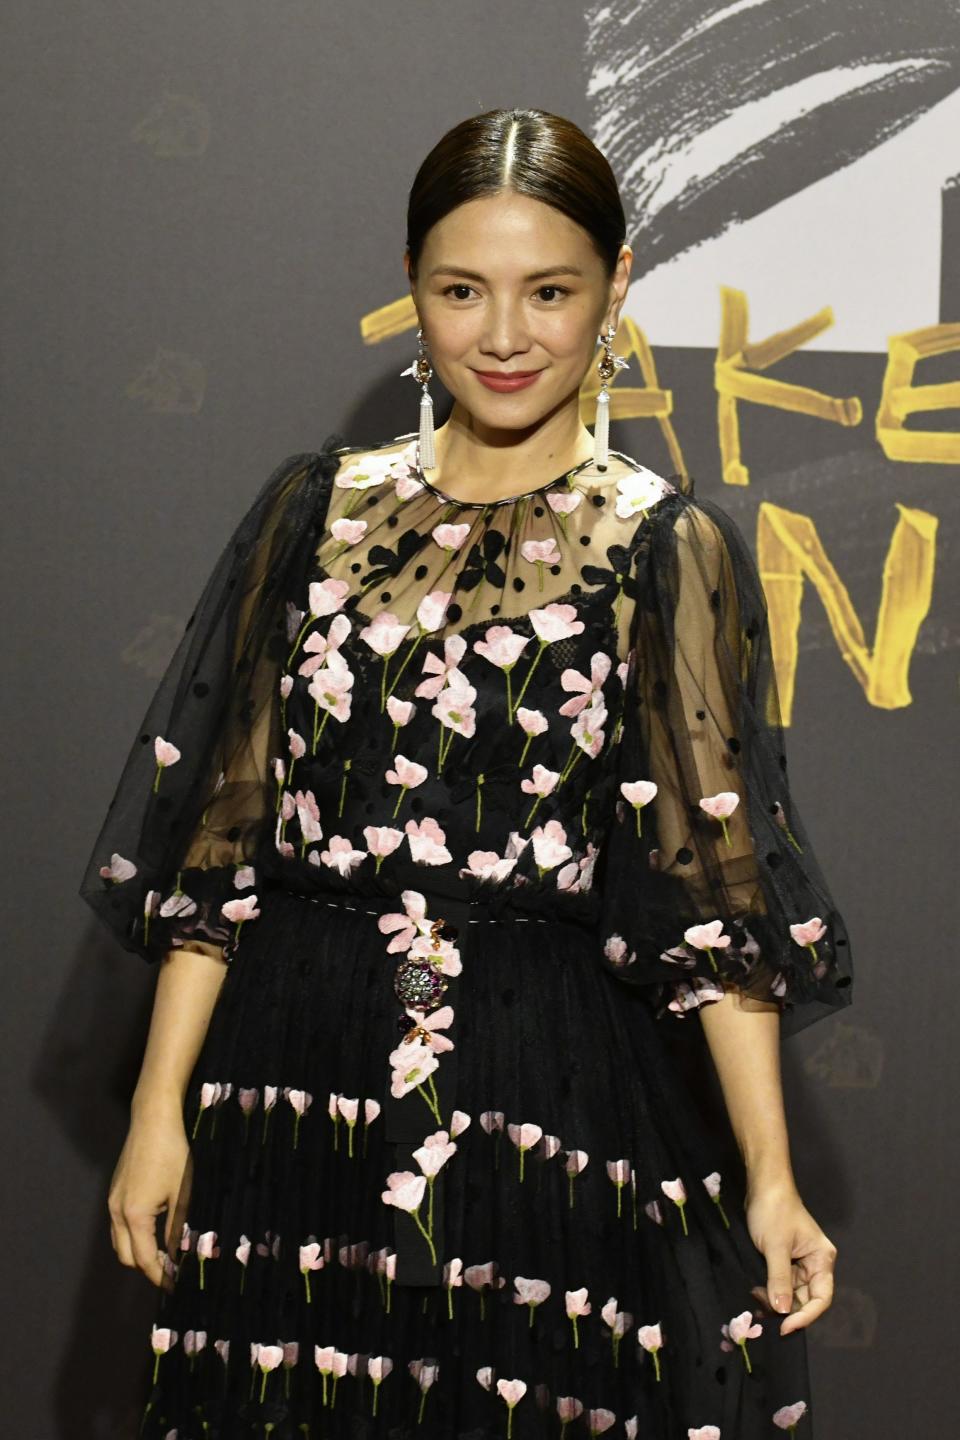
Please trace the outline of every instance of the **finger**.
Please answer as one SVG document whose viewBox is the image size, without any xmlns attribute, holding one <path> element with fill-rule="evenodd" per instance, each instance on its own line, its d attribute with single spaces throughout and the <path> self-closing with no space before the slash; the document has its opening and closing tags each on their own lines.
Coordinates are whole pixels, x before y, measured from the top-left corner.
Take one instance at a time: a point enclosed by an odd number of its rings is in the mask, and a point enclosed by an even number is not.
<svg viewBox="0 0 960 1440">
<path fill-rule="evenodd" d="M 831 1297 L 818 1297 L 809 1301 L 798 1310 L 785 1317 L 780 1328 L 780 1334 L 784 1335 L 809 1325 L 831 1305 Z"/>
<path fill-rule="evenodd" d="M 192 1179 L 192 1156 L 188 1155 L 178 1190 L 167 1197 L 167 1211 L 168 1217 L 165 1233 L 165 1241 L 168 1252 L 172 1253 L 171 1246 L 182 1234 L 187 1217 Z"/>
<path fill-rule="evenodd" d="M 785 1245 L 772 1246 L 765 1254 L 768 1269 L 767 1282 L 767 1293 L 769 1302 L 774 1310 L 782 1314 L 789 1314 L 793 1300 L 792 1255 L 790 1249 Z"/>
<path fill-rule="evenodd" d="M 120 1263 L 128 1267 L 133 1267 L 135 1263 L 129 1235 L 126 1225 L 122 1220 L 115 1220 L 111 1215 L 111 1239 L 114 1250 Z"/>
<path fill-rule="evenodd" d="M 831 1305 L 834 1293 L 834 1278 L 831 1270 L 825 1270 L 812 1275 L 808 1288 L 810 1298 L 786 1318 L 781 1326 L 781 1334 L 789 1333 L 795 1329 L 807 1326 Z"/>
<path fill-rule="evenodd" d="M 127 1221 L 135 1265 L 156 1285 L 160 1285 L 163 1270 L 158 1248 L 156 1234 L 156 1218 L 154 1214 L 127 1216 Z"/>
</svg>

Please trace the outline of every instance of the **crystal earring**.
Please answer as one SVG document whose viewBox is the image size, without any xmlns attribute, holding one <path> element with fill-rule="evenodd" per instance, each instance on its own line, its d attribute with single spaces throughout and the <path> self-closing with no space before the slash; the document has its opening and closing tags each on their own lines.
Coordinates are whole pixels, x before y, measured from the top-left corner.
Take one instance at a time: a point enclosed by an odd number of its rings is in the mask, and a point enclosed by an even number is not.
<svg viewBox="0 0 960 1440">
<path fill-rule="evenodd" d="M 433 372 L 421 328 L 417 330 L 418 352 L 417 359 L 400 374 L 404 376 L 411 375 L 422 388 L 420 407 L 419 442 L 419 461 L 422 470 L 434 469 L 436 465 L 434 437 L 433 402 L 428 389 L 428 384 Z"/>
<path fill-rule="evenodd" d="M 609 451 L 609 398 L 608 383 L 620 368 L 629 368 L 629 362 L 621 356 L 615 355 L 612 349 L 612 341 L 616 333 L 615 326 L 610 325 L 607 331 L 599 335 L 598 339 L 604 347 L 604 353 L 597 366 L 602 384 L 597 398 L 596 418 L 594 436 L 594 462 L 599 470 L 605 471 L 608 465 Z"/>
</svg>

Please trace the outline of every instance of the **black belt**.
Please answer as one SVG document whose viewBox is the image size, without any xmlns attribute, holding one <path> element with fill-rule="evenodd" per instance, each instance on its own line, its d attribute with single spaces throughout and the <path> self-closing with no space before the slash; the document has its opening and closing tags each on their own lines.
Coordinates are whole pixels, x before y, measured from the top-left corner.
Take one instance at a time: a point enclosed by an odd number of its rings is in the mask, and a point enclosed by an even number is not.
<svg viewBox="0 0 960 1440">
<path fill-rule="evenodd" d="M 450 1004 L 454 1012 L 451 1024 L 440 1032 L 452 1041 L 454 1048 L 437 1055 L 438 1065 L 423 1085 L 440 1118 L 433 1114 L 421 1091 L 416 1088 L 397 1098 L 391 1093 L 391 1068 L 384 1054 L 385 1081 L 381 1110 L 392 1171 L 422 1173 L 413 1152 L 422 1146 L 425 1138 L 442 1128 L 448 1131 L 457 1102 L 460 976 L 442 975 L 445 987 L 429 1008 Z M 395 1284 L 434 1286 L 443 1284 L 443 1253 L 445 1166 L 434 1176 L 431 1214 L 428 1183 L 418 1210 L 420 1221 L 429 1234 L 429 1240 L 412 1214 L 394 1205 L 385 1206 L 393 1217 L 393 1245 L 396 1255 Z M 464 970 L 472 961 L 470 938 L 484 925 L 504 924 L 502 897 L 498 897 L 496 911 L 482 900 L 452 898 L 419 890 L 426 902 L 426 917 L 459 951 Z M 336 896 L 327 894 L 301 896 L 318 904 L 369 914 L 404 913 L 401 897 Z M 408 992 L 423 994 L 435 984 L 435 968 L 421 962 L 408 967 L 405 979 L 400 982 Z M 386 973 L 391 987 L 406 958 L 404 951 L 387 952 L 391 934 L 382 935 L 385 961 L 396 962 Z M 510 912 L 508 923 L 548 923 L 547 917 Z M 405 1001 L 398 996 L 396 1003 L 398 1022 L 405 1016 Z M 395 1045 L 402 1043 L 403 1032 L 398 1023 Z M 387 1190 L 387 1177 L 384 1173 L 382 1189 Z M 446 1164 L 456 1164 L 456 1154 Z"/>
</svg>

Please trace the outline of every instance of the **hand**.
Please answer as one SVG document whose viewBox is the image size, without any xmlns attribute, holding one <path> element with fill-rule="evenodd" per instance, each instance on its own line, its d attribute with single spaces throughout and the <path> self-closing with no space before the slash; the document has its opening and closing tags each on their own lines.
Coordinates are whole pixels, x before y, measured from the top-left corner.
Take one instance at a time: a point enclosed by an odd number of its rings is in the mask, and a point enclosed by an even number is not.
<svg viewBox="0 0 960 1440">
<path fill-rule="evenodd" d="M 171 1105 L 135 1115 L 111 1181 L 108 1202 L 113 1247 L 122 1265 L 139 1268 L 154 1285 L 170 1287 L 170 1276 L 157 1242 L 156 1217 L 165 1212 L 164 1244 L 168 1255 L 181 1230 L 192 1176 L 189 1145 L 179 1107 Z"/>
<path fill-rule="evenodd" d="M 752 1239 L 767 1261 L 767 1291 L 753 1292 L 782 1314 L 788 1312 L 780 1328 L 781 1335 L 808 1326 L 831 1305 L 834 1291 L 834 1273 L 837 1249 L 806 1209 L 793 1185 L 788 1183 L 760 1184 L 747 1189 L 745 1213 L 747 1226 Z M 786 1303 L 777 1303 L 777 1295 L 786 1297 Z"/>
</svg>

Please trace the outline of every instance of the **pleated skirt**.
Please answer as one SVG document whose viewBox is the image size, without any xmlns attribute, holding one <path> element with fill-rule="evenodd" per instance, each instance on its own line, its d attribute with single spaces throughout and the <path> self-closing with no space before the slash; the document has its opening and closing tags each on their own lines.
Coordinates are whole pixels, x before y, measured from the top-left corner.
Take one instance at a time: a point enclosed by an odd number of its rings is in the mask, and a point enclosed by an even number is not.
<svg viewBox="0 0 960 1440">
<path fill-rule="evenodd" d="M 400 961 L 377 921 L 400 904 L 358 897 L 305 896 L 277 887 L 262 895 L 260 917 L 243 925 L 186 1097 L 184 1116 L 191 1147 L 167 1276 L 144 1348 L 146 1372 L 142 1435 L 149 1440 L 503 1440 L 606 1435 L 625 1440 L 761 1440 L 780 1433 L 813 1436 L 805 1333 L 779 1334 L 781 1319 L 765 1304 L 766 1265 L 747 1232 L 739 1192 L 663 1037 L 658 1021 L 646 1000 L 597 963 L 595 936 L 578 924 L 533 916 L 493 919 L 482 907 L 427 895 L 427 914 L 445 916 L 463 965 L 443 998 L 456 1015 L 433 1073 L 400 1096 L 392 1094 L 390 1056 L 402 1039 L 403 1008 L 393 985 Z"/>
</svg>

